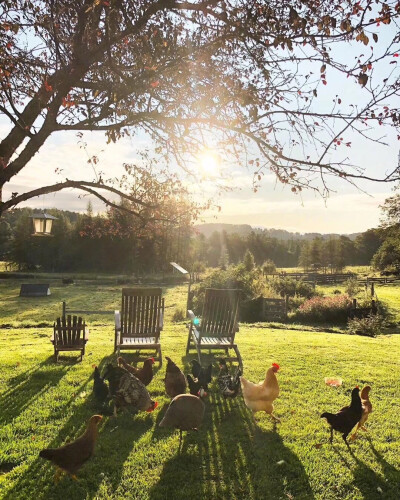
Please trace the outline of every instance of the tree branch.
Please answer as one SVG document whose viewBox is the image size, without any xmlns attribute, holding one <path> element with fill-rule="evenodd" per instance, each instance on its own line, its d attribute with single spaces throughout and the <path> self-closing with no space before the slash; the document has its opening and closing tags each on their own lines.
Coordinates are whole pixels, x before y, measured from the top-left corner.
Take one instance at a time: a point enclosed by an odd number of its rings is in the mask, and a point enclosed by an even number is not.
<svg viewBox="0 0 400 500">
<path fill-rule="evenodd" d="M 87 192 L 97 197 L 107 205 L 124 211 L 132 214 L 142 219 L 144 218 L 140 213 L 131 209 L 115 204 L 96 191 L 96 188 L 101 189 L 116 194 L 132 203 L 134 203 L 149 209 L 154 209 L 159 207 L 156 205 L 152 205 L 120 191 L 117 189 L 102 183 L 89 182 L 85 181 L 75 181 L 67 179 L 65 182 L 53 184 L 54 185 L 44 186 L 11 198 L 7 201 L 0 204 L 0 214 L 13 207 L 23 202 L 38 196 L 60 191 L 67 188 L 79 189 Z"/>
</svg>

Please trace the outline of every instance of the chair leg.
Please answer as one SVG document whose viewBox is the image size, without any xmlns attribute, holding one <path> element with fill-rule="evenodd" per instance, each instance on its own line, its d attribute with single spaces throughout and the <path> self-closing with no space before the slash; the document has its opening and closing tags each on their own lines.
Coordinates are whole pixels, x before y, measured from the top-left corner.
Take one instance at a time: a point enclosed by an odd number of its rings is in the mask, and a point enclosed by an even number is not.
<svg viewBox="0 0 400 500">
<path fill-rule="evenodd" d="M 239 364 L 239 366 L 243 373 L 243 364 L 239 349 L 237 348 L 239 347 L 235 346 L 233 348 L 236 354 Z"/>
<path fill-rule="evenodd" d="M 189 328 L 188 338 L 187 342 L 186 351 L 186 355 L 189 354 L 190 347 L 191 341 L 191 328 Z"/>
<path fill-rule="evenodd" d="M 162 356 L 161 345 L 158 349 L 159 365 L 161 369 L 162 366 Z"/>
<path fill-rule="evenodd" d="M 201 350 L 198 344 L 195 345 L 197 351 L 198 359 L 198 360 L 201 366 Z"/>
</svg>

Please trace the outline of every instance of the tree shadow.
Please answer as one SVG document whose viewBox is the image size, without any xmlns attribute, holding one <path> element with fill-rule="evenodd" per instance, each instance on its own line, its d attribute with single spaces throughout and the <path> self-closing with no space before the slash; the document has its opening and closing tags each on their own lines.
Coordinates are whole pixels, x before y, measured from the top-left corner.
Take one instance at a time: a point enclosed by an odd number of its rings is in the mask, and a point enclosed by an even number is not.
<svg viewBox="0 0 400 500">
<path fill-rule="evenodd" d="M 176 444 L 176 454 L 165 464 L 159 480 L 150 490 L 149 497 L 153 500 L 169 498 L 182 499 L 195 495 L 200 498 L 230 499 L 235 498 L 253 498 L 272 499 L 293 497 L 310 499 L 314 498 L 304 467 L 296 455 L 284 444 L 279 434 L 273 430 L 273 424 L 263 415 L 260 419 L 260 423 L 256 423 L 240 397 L 232 400 L 224 398 L 216 391 L 210 393 L 207 401 L 203 425 L 198 433 L 185 433 L 180 455 Z M 260 428 L 265 425 L 271 426 L 271 430 Z M 176 484 L 182 485 L 177 491 Z"/>
<path fill-rule="evenodd" d="M 375 500 L 380 497 L 385 498 L 398 498 L 393 488 L 393 496 L 387 496 L 388 492 L 387 484 L 373 469 L 369 467 L 363 462 L 356 457 L 354 457 L 356 464 L 352 471 L 354 478 L 354 484 L 360 491 L 364 500 Z"/>
<path fill-rule="evenodd" d="M 9 381 L 10 388 L 0 395 L 0 423 L 4 425 L 9 423 L 26 409 L 30 403 L 44 393 L 51 387 L 56 386 L 61 379 L 68 371 L 69 367 L 61 364 L 55 364 L 53 355 L 37 365 L 13 377 Z"/>
<path fill-rule="evenodd" d="M 78 473 L 78 481 L 73 481 L 69 476 L 64 476 L 59 483 L 55 484 L 53 479 L 55 470 L 51 462 L 45 461 L 37 456 L 23 471 L 19 478 L 4 495 L 4 500 L 26 499 L 32 497 L 32 485 L 34 484 L 35 497 L 39 499 L 80 498 L 96 498 L 98 488 L 105 479 L 112 489 L 116 489 L 122 477 L 124 463 L 131 452 L 135 442 L 152 427 L 153 423 L 149 414 L 135 421 L 130 413 L 126 412 L 115 418 L 104 418 L 99 427 L 99 433 L 94 456 L 86 463 Z M 90 417 L 95 413 L 90 402 L 91 396 L 88 397 L 84 403 L 74 407 L 74 411 L 55 436 L 44 447 L 58 447 L 77 438 L 84 430 Z M 92 373 L 77 389 L 76 393 L 83 392 L 92 378 Z M 103 359 L 99 366 L 99 370 L 110 360 L 111 356 Z M 71 398 L 65 405 L 65 409 L 71 406 L 75 398 Z"/>
</svg>

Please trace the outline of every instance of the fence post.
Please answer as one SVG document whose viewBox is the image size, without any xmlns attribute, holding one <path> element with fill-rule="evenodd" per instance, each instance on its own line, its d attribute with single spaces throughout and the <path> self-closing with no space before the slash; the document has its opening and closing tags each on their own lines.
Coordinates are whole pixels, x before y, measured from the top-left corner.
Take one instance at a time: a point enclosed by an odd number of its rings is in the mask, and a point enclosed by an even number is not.
<svg viewBox="0 0 400 500">
<path fill-rule="evenodd" d="M 357 300 L 355 297 L 353 300 L 353 309 L 356 309 L 357 307 Z"/>
<path fill-rule="evenodd" d="M 66 303 L 64 300 L 62 303 L 62 316 L 65 316 L 66 314 Z"/>
</svg>

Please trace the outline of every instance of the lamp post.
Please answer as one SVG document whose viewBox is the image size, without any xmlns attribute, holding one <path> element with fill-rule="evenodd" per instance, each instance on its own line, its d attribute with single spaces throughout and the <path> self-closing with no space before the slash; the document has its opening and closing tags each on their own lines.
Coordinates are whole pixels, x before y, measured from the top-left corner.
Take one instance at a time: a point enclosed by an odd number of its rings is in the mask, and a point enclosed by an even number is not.
<svg viewBox="0 0 400 500">
<path fill-rule="evenodd" d="M 57 218 L 46 213 L 42 212 L 43 213 L 34 213 L 31 217 L 33 221 L 33 230 L 34 228 L 33 236 L 50 236 L 52 228 L 53 220 L 57 220 Z"/>
</svg>

